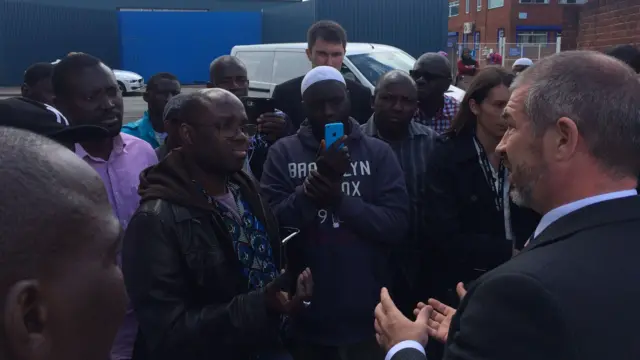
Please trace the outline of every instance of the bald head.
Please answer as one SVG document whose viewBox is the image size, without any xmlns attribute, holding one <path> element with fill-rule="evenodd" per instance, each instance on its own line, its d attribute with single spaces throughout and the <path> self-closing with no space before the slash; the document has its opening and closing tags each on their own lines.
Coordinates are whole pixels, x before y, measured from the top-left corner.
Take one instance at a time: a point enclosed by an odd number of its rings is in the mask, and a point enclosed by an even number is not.
<svg viewBox="0 0 640 360">
<path fill-rule="evenodd" d="M 3 291 L 14 282 L 25 279 L 40 278 L 45 272 L 53 270 L 47 266 L 82 248 L 93 239 L 89 234 L 99 228 L 119 232 L 119 225 L 113 216 L 102 181 L 98 175 L 91 167 L 69 150 L 53 141 L 35 134 L 11 128 L 0 127 L 0 199 L 0 229 L 2 236 L 0 243 L 0 284 Z"/>
<path fill-rule="evenodd" d="M 217 58 L 210 63 L 209 72 L 210 81 L 208 85 L 209 88 L 221 88 L 229 91 L 238 97 L 247 96 L 249 83 L 248 80 L 247 69 L 240 59 L 234 56 L 229 55 L 225 55 Z"/>
<path fill-rule="evenodd" d="M 204 89 L 199 92 L 215 104 L 233 104 L 238 105 L 242 107 L 242 103 L 234 94 L 227 90 L 220 88 L 213 88 L 209 89 Z"/>
<path fill-rule="evenodd" d="M 405 86 L 416 91 L 417 91 L 416 83 L 407 72 L 399 70 L 391 70 L 380 77 L 376 86 L 375 93 L 376 93 L 383 89 L 392 84 L 397 85 Z"/>
<path fill-rule="evenodd" d="M 574 121 L 592 156 L 599 160 L 601 164 L 620 173 L 637 175 L 640 170 L 640 160 L 631 154 L 640 154 L 640 81 L 634 71 L 621 61 L 597 52 L 585 51 L 569 51 L 559 53 L 541 60 L 517 77 L 513 85 L 514 95 L 523 93 L 525 97 L 524 110 L 532 124 L 535 132 L 542 134 L 548 128 L 555 125 L 559 119 L 565 117 Z"/>
<path fill-rule="evenodd" d="M 414 65 L 414 70 L 417 70 L 439 76 L 450 76 L 451 72 L 451 64 L 447 58 L 437 53 L 430 52 L 424 54 L 420 56 Z"/>
</svg>

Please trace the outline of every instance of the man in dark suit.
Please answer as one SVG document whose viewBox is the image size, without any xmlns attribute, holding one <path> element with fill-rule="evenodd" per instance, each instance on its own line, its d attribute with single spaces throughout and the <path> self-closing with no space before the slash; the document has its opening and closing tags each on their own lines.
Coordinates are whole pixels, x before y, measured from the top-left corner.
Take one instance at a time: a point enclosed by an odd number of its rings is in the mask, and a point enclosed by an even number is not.
<svg viewBox="0 0 640 360">
<path fill-rule="evenodd" d="M 483 276 L 470 285 L 455 315 L 441 313 L 437 300 L 429 299 L 429 305 L 419 304 L 418 317 L 415 323 L 401 315 L 384 289 L 376 313 L 375 325 L 379 341 L 388 351 L 387 360 L 425 359 L 424 348 L 428 334 L 447 341 L 446 360 L 563 360 L 640 359 L 640 308 L 635 304 L 640 295 L 640 273 L 635 266 L 640 248 L 640 200 L 635 189 L 640 166 L 636 154 L 640 153 L 640 83 L 635 72 L 625 64 L 599 53 L 574 51 L 560 53 L 544 59 L 521 74 L 512 87 L 513 92 L 504 112 L 507 130 L 496 150 L 502 153 L 510 171 L 511 195 L 514 202 L 527 206 L 544 215 L 527 246 L 510 261 Z M 440 328 L 450 321 L 450 328 Z"/>
<path fill-rule="evenodd" d="M 313 66 L 331 66 L 341 72 L 342 64 L 346 52 L 347 38 L 346 31 L 337 23 L 332 21 L 319 21 L 312 25 L 307 34 L 308 49 L 306 51 L 307 55 Z M 302 108 L 301 85 L 304 75 L 278 85 L 274 89 L 272 96 L 276 101 L 278 108 L 291 118 L 293 131 L 296 132 L 306 117 Z M 355 119 L 361 124 L 366 123 L 372 114 L 371 100 L 372 94 L 371 90 L 357 82 L 345 78 L 351 102 L 351 117 Z"/>
</svg>

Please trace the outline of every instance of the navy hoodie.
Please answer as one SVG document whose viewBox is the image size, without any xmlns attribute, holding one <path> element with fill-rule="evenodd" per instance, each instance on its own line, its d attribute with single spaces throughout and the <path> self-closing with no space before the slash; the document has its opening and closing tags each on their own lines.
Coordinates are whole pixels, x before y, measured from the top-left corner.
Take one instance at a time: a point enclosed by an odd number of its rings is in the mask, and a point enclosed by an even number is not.
<svg viewBox="0 0 640 360">
<path fill-rule="evenodd" d="M 294 318 L 291 331 L 293 337 L 325 345 L 342 345 L 370 339 L 374 336 L 374 309 L 378 302 L 381 287 L 389 285 L 390 272 L 388 256 L 391 248 L 404 240 L 408 226 L 409 202 L 403 172 L 391 148 L 383 141 L 363 134 L 358 123 L 352 120 L 352 131 L 346 143 L 351 155 L 351 166 L 343 178 L 342 189 L 345 196 L 333 210 L 317 208 L 303 192 L 302 184 L 310 170 L 314 170 L 320 142 L 314 137 L 308 122 L 304 122 L 296 134 L 279 140 L 269 150 L 261 180 L 262 192 L 272 207 L 281 226 L 297 227 L 303 232 L 287 244 L 288 269 L 297 273 L 305 267 L 310 267 L 314 281 L 314 291 L 311 305 Z"/>
</svg>

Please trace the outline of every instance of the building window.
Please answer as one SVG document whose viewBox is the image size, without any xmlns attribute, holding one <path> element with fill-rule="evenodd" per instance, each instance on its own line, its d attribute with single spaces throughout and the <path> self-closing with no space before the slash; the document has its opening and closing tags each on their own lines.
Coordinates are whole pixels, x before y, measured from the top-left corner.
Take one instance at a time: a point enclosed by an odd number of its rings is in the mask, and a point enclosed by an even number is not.
<svg viewBox="0 0 640 360">
<path fill-rule="evenodd" d="M 488 9 L 492 9 L 502 7 L 504 6 L 504 0 L 488 0 Z"/>
<path fill-rule="evenodd" d="M 468 14 L 470 13 L 470 4 L 471 0 L 465 0 L 465 13 Z"/>
<path fill-rule="evenodd" d="M 459 0 L 456 0 L 454 1 L 449 2 L 449 17 L 459 16 Z"/>
<path fill-rule="evenodd" d="M 477 12 L 480 12 L 482 8 L 482 0 L 477 0 Z"/>
<path fill-rule="evenodd" d="M 543 31 L 531 31 L 527 32 L 517 32 L 517 44 L 547 44 L 549 36 L 549 32 Z"/>
<path fill-rule="evenodd" d="M 559 0 L 559 4 L 583 4 L 587 3 L 587 0 Z"/>
<path fill-rule="evenodd" d="M 548 4 L 549 2 L 549 0 L 520 0 L 518 1 L 522 4 Z"/>
</svg>

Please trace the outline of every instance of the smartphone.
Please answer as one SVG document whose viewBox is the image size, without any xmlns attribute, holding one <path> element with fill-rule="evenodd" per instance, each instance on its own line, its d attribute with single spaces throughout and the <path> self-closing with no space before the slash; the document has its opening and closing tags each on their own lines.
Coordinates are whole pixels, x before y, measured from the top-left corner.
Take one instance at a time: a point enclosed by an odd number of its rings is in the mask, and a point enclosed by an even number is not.
<svg viewBox="0 0 640 360">
<path fill-rule="evenodd" d="M 248 119 L 248 123 L 251 124 L 257 125 L 257 120 L 262 114 L 267 113 L 275 113 L 275 100 L 271 98 L 242 97 L 241 100 L 244 106 Z"/>
<path fill-rule="evenodd" d="M 335 142 L 341 138 L 344 134 L 344 127 L 343 123 L 330 123 L 325 125 L 325 133 L 324 137 L 325 143 L 325 149 L 327 149 Z M 339 147 L 342 148 L 343 144 Z"/>
</svg>

